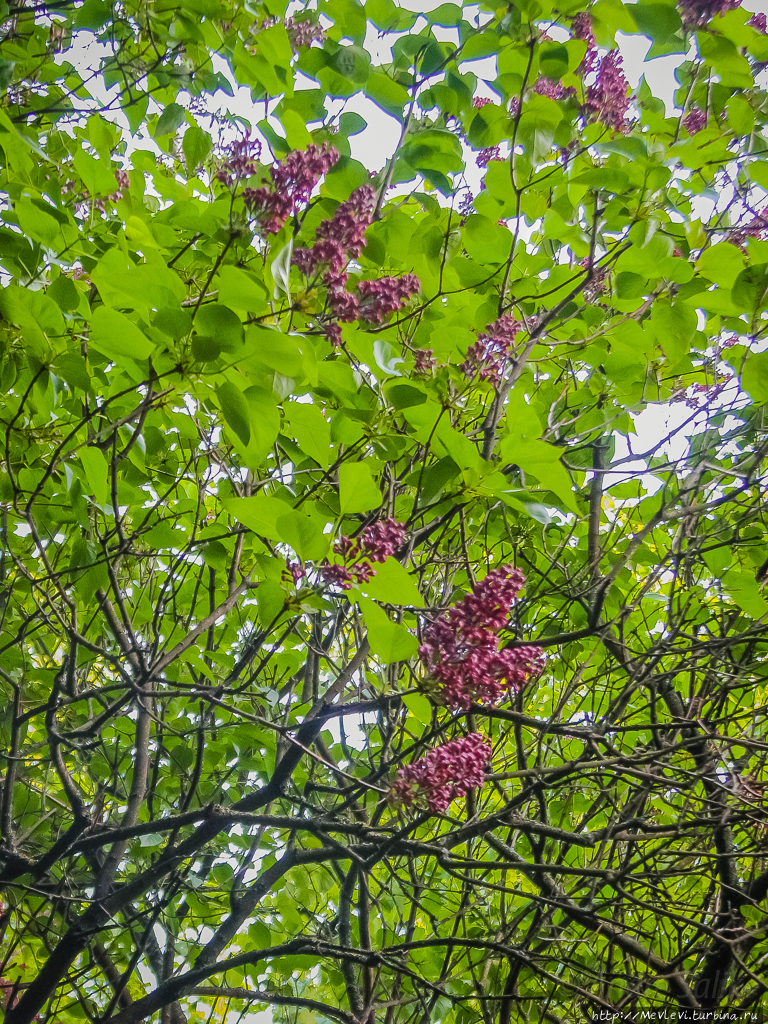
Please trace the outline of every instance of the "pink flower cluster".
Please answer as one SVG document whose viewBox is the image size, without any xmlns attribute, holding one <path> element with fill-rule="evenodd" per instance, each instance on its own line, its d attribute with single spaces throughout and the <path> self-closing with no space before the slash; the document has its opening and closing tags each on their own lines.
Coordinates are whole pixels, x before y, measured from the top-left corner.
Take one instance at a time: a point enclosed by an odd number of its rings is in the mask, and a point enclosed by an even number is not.
<svg viewBox="0 0 768 1024">
<path fill-rule="evenodd" d="M 472 106 L 477 109 L 480 109 L 492 103 L 491 99 L 487 97 L 474 97 L 472 101 Z"/>
<path fill-rule="evenodd" d="M 224 160 L 216 175 L 217 180 L 231 188 L 244 178 L 250 177 L 258 171 L 258 164 L 261 154 L 261 143 L 256 139 L 250 139 L 250 133 L 246 131 L 244 135 L 232 141 L 223 151 Z"/>
<path fill-rule="evenodd" d="M 294 251 L 293 262 L 309 279 L 319 271 L 323 270 L 323 282 L 328 291 L 328 305 L 336 318 L 346 322 L 354 320 L 358 317 L 358 305 L 356 297 L 345 290 L 348 278 L 345 268 L 349 260 L 360 256 L 365 243 L 365 233 L 372 220 L 376 194 L 372 186 L 364 185 L 357 189 L 347 201 L 340 204 L 332 218 L 324 220 L 319 226 L 316 233 L 317 240 L 311 248 L 300 248 Z"/>
<path fill-rule="evenodd" d="M 310 19 L 298 20 L 294 17 L 285 18 L 284 24 L 294 51 L 298 51 L 302 47 L 309 48 L 314 41 L 322 42 L 325 38 L 325 29 L 319 24 L 315 23 Z"/>
<path fill-rule="evenodd" d="M 501 155 L 499 145 L 481 149 L 476 158 L 476 165 L 481 168 L 487 167 L 492 160 L 501 160 Z"/>
<path fill-rule="evenodd" d="M 376 196 L 375 188 L 366 184 L 358 188 L 347 201 L 339 206 L 333 217 L 322 222 L 317 229 L 315 244 L 310 248 L 299 248 L 294 252 L 293 261 L 309 279 L 320 272 L 327 291 L 327 312 L 337 322 L 327 324 L 325 329 L 333 344 L 341 344 L 341 331 L 338 322 L 351 322 L 357 319 L 379 322 L 402 307 L 405 301 L 420 288 L 420 282 L 414 274 L 360 282 L 356 295 L 346 290 L 349 275 L 346 270 L 349 259 L 358 259 L 365 244 L 365 233 L 373 218 Z"/>
<path fill-rule="evenodd" d="M 305 568 L 298 562 L 292 562 L 288 561 L 286 567 L 286 574 L 289 574 L 295 586 L 298 586 L 301 580 L 305 578 L 307 574 Z"/>
<path fill-rule="evenodd" d="M 361 319 L 376 323 L 380 323 L 391 314 L 400 310 L 410 297 L 420 290 L 420 281 L 415 274 L 406 274 L 399 277 L 390 277 L 361 281 L 358 286 L 358 294 L 361 300 L 359 314 Z"/>
<path fill-rule="evenodd" d="M 608 126 L 618 131 L 627 132 L 626 113 L 631 103 L 628 94 L 629 85 L 623 71 L 623 60 L 617 48 L 598 60 L 595 83 L 587 88 L 586 107 L 588 112 Z"/>
<path fill-rule="evenodd" d="M 696 108 L 691 110 L 683 120 L 683 125 L 691 136 L 696 134 L 707 126 L 707 111 Z"/>
<path fill-rule="evenodd" d="M 433 749 L 424 757 L 415 762 L 400 769 L 390 792 L 392 802 L 406 805 L 421 804 L 433 813 L 444 813 L 455 798 L 483 785 L 485 773 L 491 759 L 491 745 L 485 737 L 478 733 L 470 734 Z"/>
<path fill-rule="evenodd" d="M 461 218 L 465 218 L 471 215 L 474 211 L 474 197 L 470 190 L 466 190 L 462 196 L 457 208 L 457 211 Z"/>
<path fill-rule="evenodd" d="M 436 366 L 436 360 L 432 349 L 415 349 L 414 354 L 415 358 L 414 375 L 425 376 L 431 375 Z"/>
<path fill-rule="evenodd" d="M 382 563 L 389 557 L 394 556 L 398 548 L 403 544 L 405 537 L 405 526 L 390 518 L 380 522 L 366 526 L 361 533 L 359 543 L 360 550 L 373 562 Z"/>
<path fill-rule="evenodd" d="M 585 41 L 590 49 L 596 47 L 596 41 L 592 27 L 592 21 L 590 15 L 586 12 L 580 12 L 574 16 L 571 22 L 571 32 L 573 37 Z"/>
<path fill-rule="evenodd" d="M 465 360 L 459 368 L 470 378 L 477 375 L 480 380 L 496 384 L 500 381 L 503 365 L 515 342 L 516 335 L 524 328 L 524 324 L 505 314 L 495 322 L 487 333 L 479 335 L 477 341 L 470 346 Z"/>
<path fill-rule="evenodd" d="M 246 205 L 253 216 L 259 220 L 265 233 L 276 234 L 299 204 L 308 202 L 313 190 L 322 176 L 327 173 L 340 157 L 338 151 L 327 143 L 309 145 L 306 151 L 293 151 L 270 168 L 273 187 L 247 188 L 242 192 Z"/>
<path fill-rule="evenodd" d="M 366 526 L 357 539 L 347 536 L 342 537 L 334 546 L 335 553 L 343 558 L 345 565 L 327 563 L 320 567 L 319 573 L 324 582 L 348 591 L 354 585 L 366 582 L 377 574 L 371 563 L 383 563 L 389 557 L 394 555 L 405 539 L 405 527 L 391 518 Z"/>
<path fill-rule="evenodd" d="M 597 45 L 592 26 L 592 20 L 589 14 L 585 12 L 581 12 L 574 17 L 571 23 L 571 31 L 574 38 L 587 42 L 587 51 L 576 72 L 584 77 L 594 70 L 598 57 Z"/>
<path fill-rule="evenodd" d="M 680 0 L 678 5 L 684 25 L 688 28 L 694 28 L 704 25 L 717 15 L 724 14 L 728 11 L 741 7 L 741 0 Z"/>
<path fill-rule="evenodd" d="M 564 89 L 560 82 L 548 78 L 541 75 L 536 81 L 534 85 L 534 93 L 544 96 L 554 100 L 561 100 L 574 93 L 572 89 Z"/>
<path fill-rule="evenodd" d="M 765 13 L 760 12 L 760 13 L 755 14 L 748 20 L 746 24 L 765 34 L 768 32 L 768 19 Z"/>
<path fill-rule="evenodd" d="M 473 702 L 497 703 L 506 689 L 520 690 L 543 669 L 544 655 L 539 647 L 531 647 L 499 650 L 498 632 L 506 626 L 511 607 L 525 580 L 520 571 L 507 565 L 491 571 L 466 597 L 438 617 L 424 632 L 419 652 L 422 663 L 439 686 L 445 703 L 451 708 L 467 710 Z"/>
</svg>

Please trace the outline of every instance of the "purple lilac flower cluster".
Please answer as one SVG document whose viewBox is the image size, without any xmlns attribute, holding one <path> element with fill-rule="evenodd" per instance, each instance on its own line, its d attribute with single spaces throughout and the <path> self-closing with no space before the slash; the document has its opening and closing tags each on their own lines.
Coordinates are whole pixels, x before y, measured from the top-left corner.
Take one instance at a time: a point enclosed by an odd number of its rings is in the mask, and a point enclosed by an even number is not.
<svg viewBox="0 0 768 1024">
<path fill-rule="evenodd" d="M 623 71 L 622 57 L 618 50 L 613 50 L 598 60 L 595 82 L 587 88 L 586 107 L 588 112 L 608 126 L 618 131 L 624 132 L 628 130 L 626 114 L 631 102 L 628 93 L 629 86 Z"/>
<path fill-rule="evenodd" d="M 476 163 L 478 167 L 483 168 L 487 167 L 492 160 L 501 160 L 501 154 L 499 146 L 494 146 L 481 149 L 476 158 Z"/>
<path fill-rule="evenodd" d="M 436 360 L 432 349 L 416 349 L 414 352 L 415 359 L 414 374 L 421 376 L 430 376 L 436 366 Z"/>
<path fill-rule="evenodd" d="M 695 28 L 704 25 L 717 15 L 721 15 L 741 6 L 741 0 L 679 0 L 678 6 L 684 25 L 688 28 Z"/>
<path fill-rule="evenodd" d="M 470 346 L 465 359 L 460 368 L 467 377 L 477 376 L 480 380 L 489 382 L 495 385 L 499 382 L 505 361 L 515 343 L 516 335 L 525 327 L 521 322 L 508 315 L 504 315 L 495 322 L 487 333 L 480 334 L 477 341 Z"/>
<path fill-rule="evenodd" d="M 592 28 L 592 21 L 590 15 L 586 12 L 580 12 L 571 20 L 571 32 L 573 37 L 587 43 L 587 51 L 577 70 L 578 74 L 585 76 L 592 72 L 598 59 L 597 44 Z"/>
<path fill-rule="evenodd" d="M 534 92 L 539 95 L 555 100 L 561 100 L 574 93 L 573 89 L 564 89 L 560 82 L 548 78 L 544 76 L 540 76 L 534 84 Z"/>
<path fill-rule="evenodd" d="M 334 344 L 341 344 L 341 331 L 338 322 L 351 322 L 359 318 L 379 323 L 393 312 L 399 310 L 408 298 L 420 289 L 420 281 L 412 274 L 360 282 L 356 295 L 346 290 L 349 276 L 346 269 L 349 260 L 359 258 L 365 243 L 365 231 L 372 222 L 376 196 L 375 188 L 366 184 L 358 188 L 347 201 L 339 206 L 333 217 L 322 222 L 317 229 L 315 244 L 310 248 L 300 248 L 294 252 L 293 261 L 309 279 L 320 272 L 327 291 L 328 312 L 336 322 L 326 325 L 326 333 Z"/>
<path fill-rule="evenodd" d="M 261 143 L 256 139 L 251 139 L 249 131 L 242 136 L 236 139 L 226 146 L 223 153 L 224 159 L 216 175 L 216 179 L 232 189 L 241 180 L 257 173 L 261 152 Z"/>
<path fill-rule="evenodd" d="M 432 749 L 425 757 L 400 769 L 390 792 L 391 803 L 407 805 L 423 805 L 433 813 L 445 813 L 453 799 L 483 785 L 485 773 L 491 759 L 491 746 L 487 739 L 477 732 Z"/>
<path fill-rule="evenodd" d="M 424 632 L 419 652 L 423 664 L 440 689 L 441 695 L 447 706 L 456 709 L 467 710 L 473 702 L 498 703 L 507 687 L 518 691 L 543 670 L 544 654 L 538 647 L 499 650 L 498 632 L 507 625 L 511 607 L 526 579 L 520 571 L 507 565 L 491 571 L 466 597 L 438 617 Z"/>
<path fill-rule="evenodd" d="M 707 111 L 696 108 L 690 111 L 683 120 L 683 125 L 691 136 L 696 134 L 707 126 Z"/>
<path fill-rule="evenodd" d="M 306 569 L 298 562 L 292 562 L 288 561 L 286 567 L 286 575 L 290 575 L 291 578 L 295 586 L 298 586 L 302 579 L 306 578 L 307 574 Z"/>
<path fill-rule="evenodd" d="M 320 577 L 328 584 L 344 590 L 350 590 L 354 585 L 366 582 L 377 574 L 372 563 L 383 563 L 389 557 L 394 555 L 405 539 L 405 527 L 391 518 L 364 527 L 358 539 L 347 536 L 342 537 L 334 546 L 334 552 L 342 558 L 345 564 L 335 564 L 327 563 L 319 568 Z"/>
<path fill-rule="evenodd" d="M 458 204 L 457 211 L 460 217 L 465 218 L 471 215 L 474 211 L 474 197 L 470 191 L 466 190 Z"/>
<path fill-rule="evenodd" d="M 323 42 L 325 38 L 325 29 L 319 24 L 315 23 L 310 19 L 298 20 L 294 17 L 287 17 L 284 23 L 287 32 L 293 49 L 297 51 L 302 47 L 309 48 L 314 41 Z"/>
<path fill-rule="evenodd" d="M 102 213 L 106 213 L 106 202 L 116 202 L 122 198 L 125 189 L 130 188 L 130 177 L 127 171 L 118 168 L 114 173 L 117 186 L 115 190 L 104 197 L 91 197 L 89 200 L 87 191 L 80 193 L 75 206 L 76 211 L 80 217 L 88 216 L 92 207 Z M 75 193 L 75 186 L 73 181 L 64 182 L 61 191 L 63 195 Z"/>
<path fill-rule="evenodd" d="M 267 234 L 276 234 L 299 204 L 308 202 L 312 192 L 320 179 L 339 159 L 339 152 L 327 143 L 309 145 L 306 151 L 293 151 L 270 168 L 272 187 L 247 188 L 242 192 L 246 205 L 254 217 L 259 220 L 262 230 Z"/>
<path fill-rule="evenodd" d="M 587 42 L 587 51 L 576 72 L 584 79 L 594 74 L 594 81 L 586 88 L 585 113 L 615 130 L 626 133 L 629 127 L 625 116 L 630 106 L 629 85 L 623 71 L 623 60 L 618 50 L 612 50 L 603 57 L 599 56 L 590 15 L 582 11 L 571 20 L 571 36 Z M 569 94 L 570 90 L 564 90 L 561 95 L 555 95 L 551 98 L 560 99 Z"/>
<path fill-rule="evenodd" d="M 348 260 L 359 256 L 364 245 L 366 228 L 371 224 L 375 199 L 375 190 L 369 185 L 363 185 L 354 192 L 350 199 L 340 205 L 333 217 L 322 222 L 317 231 L 317 241 L 311 249 L 298 249 L 294 256 L 294 262 L 309 276 L 321 265 L 326 265 L 331 274 L 326 273 L 325 284 L 332 289 L 344 288 L 348 276 L 341 273 Z"/>
<path fill-rule="evenodd" d="M 359 314 L 360 318 L 374 323 L 380 323 L 391 314 L 400 310 L 410 297 L 420 290 L 420 281 L 415 274 L 406 274 L 399 277 L 390 277 L 361 281 L 358 286 L 358 294 L 361 300 Z"/>
</svg>

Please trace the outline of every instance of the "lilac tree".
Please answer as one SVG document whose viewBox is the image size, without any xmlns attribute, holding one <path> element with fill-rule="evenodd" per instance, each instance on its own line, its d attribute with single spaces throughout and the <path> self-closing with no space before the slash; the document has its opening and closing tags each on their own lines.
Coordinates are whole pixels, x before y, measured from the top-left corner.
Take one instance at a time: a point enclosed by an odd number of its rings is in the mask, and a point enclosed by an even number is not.
<svg viewBox="0 0 768 1024">
<path fill-rule="evenodd" d="M 660 1009 L 682 1020 L 765 1011 L 766 915 L 766 445 L 768 273 L 766 19 L 733 0 L 447 2 L 424 14 L 386 0 L 326 0 L 288 7 L 275 0 L 60 0 L 0 5 L 1 384 L 0 525 L 0 883 L 0 999 L 7 1024 L 247 1022 L 267 1010 L 278 1024 L 483 1024 L 625 1018 Z M 664 102 L 643 78 L 631 88 L 622 61 L 630 46 L 677 59 L 677 90 Z M 388 137 L 386 159 L 369 156 Z"/>
</svg>

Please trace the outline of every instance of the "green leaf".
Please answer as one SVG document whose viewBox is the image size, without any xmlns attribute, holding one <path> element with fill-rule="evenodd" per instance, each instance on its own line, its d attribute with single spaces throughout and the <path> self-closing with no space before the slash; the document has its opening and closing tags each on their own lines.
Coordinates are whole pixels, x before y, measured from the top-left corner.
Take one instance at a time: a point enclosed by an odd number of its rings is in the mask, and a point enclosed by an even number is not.
<svg viewBox="0 0 768 1024">
<path fill-rule="evenodd" d="M 253 497 L 224 499 L 221 503 L 224 509 L 241 523 L 257 534 L 276 541 L 283 538 L 277 526 L 278 520 L 288 515 L 292 510 L 290 505 L 280 499 L 262 493 Z"/>
<path fill-rule="evenodd" d="M 404 117 L 404 108 L 410 99 L 408 91 L 400 84 L 381 71 L 373 70 L 368 75 L 365 91 L 367 96 L 380 108 L 401 122 Z"/>
<path fill-rule="evenodd" d="M 195 327 L 202 336 L 214 339 L 219 349 L 228 352 L 235 352 L 242 345 L 244 338 L 244 331 L 242 323 L 235 312 L 222 303 L 211 303 L 200 306 L 195 321 Z"/>
<path fill-rule="evenodd" d="M 761 618 L 768 613 L 768 601 L 761 595 L 758 583 L 753 574 L 730 570 L 723 575 L 722 582 L 723 587 L 730 595 L 733 601 L 753 618 Z"/>
<path fill-rule="evenodd" d="M 279 434 L 279 415 L 272 391 L 256 385 L 245 390 L 244 396 L 248 404 L 251 439 L 244 454 L 247 464 L 253 471 L 258 468 L 271 450 Z"/>
<path fill-rule="evenodd" d="M 335 53 L 331 59 L 329 66 L 340 75 L 359 86 L 363 85 L 368 78 L 371 59 L 369 54 L 359 46 L 342 46 Z"/>
<path fill-rule="evenodd" d="M 108 491 L 108 467 L 106 459 L 100 450 L 95 447 L 86 447 L 79 452 L 79 458 L 84 471 L 89 490 L 93 494 L 96 504 L 103 507 L 107 503 Z"/>
<path fill-rule="evenodd" d="M 342 514 L 366 512 L 379 508 L 382 502 L 381 494 L 378 486 L 374 480 L 370 468 L 364 463 L 345 462 L 339 469 L 339 481 L 340 509 Z"/>
<path fill-rule="evenodd" d="M 385 612 L 371 600 L 359 595 L 358 600 L 368 632 L 368 638 L 372 653 L 386 664 L 406 660 L 415 655 L 418 650 L 418 639 L 403 626 L 390 620 Z"/>
<path fill-rule="evenodd" d="M 146 359 L 153 353 L 155 346 L 133 323 L 120 313 L 101 305 L 94 313 L 91 321 L 90 344 L 111 359 L 118 362 L 122 359 Z"/>
<path fill-rule="evenodd" d="M 372 23 L 376 27 L 384 31 L 390 31 L 396 27 L 399 21 L 400 12 L 393 0 L 367 0 L 365 6 L 365 10 L 367 17 Z"/>
<path fill-rule="evenodd" d="M 420 722 L 425 725 L 430 725 L 433 720 L 433 706 L 429 700 L 423 695 L 416 693 L 410 693 L 403 696 L 403 702 L 409 712 Z"/>
<path fill-rule="evenodd" d="M 53 281 L 48 288 L 46 293 L 59 307 L 62 311 L 71 311 L 77 308 L 80 302 L 80 295 L 73 281 L 69 278 L 62 275 Z"/>
<path fill-rule="evenodd" d="M 297 377 L 301 375 L 304 362 L 304 355 L 296 337 L 282 334 L 277 330 L 251 324 L 246 333 L 246 350 L 259 362 L 289 377 Z"/>
<path fill-rule="evenodd" d="M 230 382 L 226 382 L 217 387 L 216 392 L 220 407 L 226 422 L 239 438 L 243 445 L 247 446 L 251 437 L 250 414 L 249 405 L 243 393 L 237 386 Z"/>
<path fill-rule="evenodd" d="M 750 266 L 740 272 L 732 288 L 731 296 L 734 306 L 738 309 L 746 311 L 751 315 L 764 307 L 768 293 L 768 265 Z"/>
<path fill-rule="evenodd" d="M 173 339 L 178 340 L 188 335 L 192 328 L 192 316 L 186 309 L 171 306 L 160 308 L 152 319 L 152 325 Z"/>
<path fill-rule="evenodd" d="M 366 583 L 360 585 L 360 589 L 371 598 L 382 603 L 397 605 L 405 605 L 411 607 L 423 607 L 424 603 L 415 580 L 397 560 L 391 556 L 383 563 L 375 565 L 376 575 Z"/>
<path fill-rule="evenodd" d="M 272 580 L 265 580 L 259 584 L 256 592 L 259 621 L 263 629 L 268 629 L 283 611 L 286 601 L 286 594 L 280 583 Z"/>
<path fill-rule="evenodd" d="M 367 169 L 361 162 L 342 156 L 326 177 L 322 190 L 335 199 L 346 200 L 356 188 L 368 181 L 369 175 Z"/>
<path fill-rule="evenodd" d="M 742 96 L 737 95 L 729 98 L 727 106 L 728 121 L 731 127 L 737 135 L 748 135 L 754 130 L 755 124 L 755 114 L 749 102 Z"/>
<path fill-rule="evenodd" d="M 432 24 L 448 27 L 458 26 L 462 19 L 462 11 L 461 7 L 453 3 L 444 3 L 427 13 L 427 20 Z"/>
<path fill-rule="evenodd" d="M 165 840 L 161 833 L 144 833 L 139 840 L 139 846 L 142 848 L 155 848 L 161 846 Z"/>
<path fill-rule="evenodd" d="M 234 309 L 257 313 L 267 308 L 268 294 L 262 281 L 246 271 L 231 265 L 222 266 L 214 285 L 218 290 L 218 299 L 224 305 Z"/>
<path fill-rule="evenodd" d="M 568 72 L 569 55 L 568 51 L 564 45 L 560 44 L 549 44 L 541 48 L 540 59 L 540 65 L 541 73 L 545 76 L 552 79 L 559 79 Z"/>
<path fill-rule="evenodd" d="M 185 112 L 183 107 L 173 101 L 165 107 L 155 127 L 154 136 L 158 138 L 166 135 L 175 133 L 184 121 L 185 117 Z"/>
<path fill-rule="evenodd" d="M 64 332 L 64 320 L 58 307 L 52 300 L 50 296 L 41 291 L 34 291 L 13 285 L 7 287 L 0 291 L 0 311 L 5 319 L 20 325 L 25 340 L 33 351 L 42 359 L 48 348 L 50 340 Z"/>
<path fill-rule="evenodd" d="M 292 511 L 278 519 L 276 525 L 280 535 L 280 539 L 289 545 L 303 561 L 321 559 L 326 553 L 329 546 L 328 538 L 324 535 L 320 526 L 308 516 L 296 511 Z"/>
<path fill-rule="evenodd" d="M 293 238 L 277 253 L 273 260 L 270 269 L 275 285 L 275 298 L 282 296 L 290 300 L 290 277 L 291 263 L 293 251 Z"/>
<path fill-rule="evenodd" d="M 62 224 L 53 214 L 38 204 L 27 200 L 20 200 L 15 203 L 14 210 L 20 226 L 24 233 L 48 246 L 52 247 L 62 239 Z"/>
<path fill-rule="evenodd" d="M 285 412 L 290 424 L 292 432 L 304 452 L 325 469 L 329 468 L 332 455 L 330 433 L 330 425 L 316 406 L 303 403 L 292 402 L 285 407 Z"/>
<path fill-rule="evenodd" d="M 97 159 L 79 148 L 74 154 L 74 164 L 88 191 L 93 196 L 102 196 L 115 192 L 117 183 L 114 171 L 101 159 Z"/>
<path fill-rule="evenodd" d="M 750 352 L 747 356 L 742 373 L 742 386 L 750 395 L 755 403 L 762 404 L 768 401 L 768 352 Z"/>
<path fill-rule="evenodd" d="M 677 302 L 673 305 L 658 301 L 652 308 L 651 325 L 655 331 L 658 344 L 665 353 L 673 366 L 680 363 L 687 355 L 698 324 L 697 314 L 694 308 L 683 302 Z"/>
<path fill-rule="evenodd" d="M 480 264 L 504 262 L 509 256 L 512 243 L 512 236 L 506 228 L 494 223 L 484 216 L 473 214 L 468 217 L 463 232 L 464 245 L 469 255 Z"/>
<path fill-rule="evenodd" d="M 511 435 L 502 440 L 500 448 L 505 460 L 518 466 L 524 473 L 533 475 L 542 486 L 553 492 L 571 512 L 580 512 L 576 502 L 570 477 L 560 460 L 562 452 L 554 446 L 542 441 Z"/>
<path fill-rule="evenodd" d="M 348 111 L 341 114 L 339 121 L 339 130 L 341 134 L 347 137 L 353 136 L 363 132 L 369 123 L 360 115 L 353 111 Z"/>
<path fill-rule="evenodd" d="M 196 125 L 188 127 L 184 134 L 182 144 L 188 175 L 193 175 L 207 159 L 212 149 L 212 140 L 209 134 Z"/>
<path fill-rule="evenodd" d="M 699 51 L 703 59 L 712 66 L 719 76 L 722 85 L 729 88 L 751 88 L 754 83 L 748 60 L 738 50 L 734 43 L 724 37 L 705 32 L 698 32 L 697 37 Z"/>
<path fill-rule="evenodd" d="M 649 60 L 659 56 L 676 53 L 685 53 L 687 48 L 686 41 L 684 37 L 680 15 L 675 7 L 665 4 L 653 3 L 649 4 L 637 3 L 628 8 L 639 30 L 650 38 L 653 43 L 645 59 Z"/>
<path fill-rule="evenodd" d="M 727 242 L 723 242 L 706 248 L 697 261 L 696 265 L 700 272 L 710 280 L 725 288 L 731 289 L 744 266 L 745 258 L 741 251 L 735 246 Z"/>
</svg>

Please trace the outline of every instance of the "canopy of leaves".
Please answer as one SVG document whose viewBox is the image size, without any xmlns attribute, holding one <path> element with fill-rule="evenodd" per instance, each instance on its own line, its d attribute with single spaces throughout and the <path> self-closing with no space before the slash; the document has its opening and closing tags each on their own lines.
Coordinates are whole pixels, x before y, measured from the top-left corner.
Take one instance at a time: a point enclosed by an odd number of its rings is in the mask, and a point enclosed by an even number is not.
<svg viewBox="0 0 768 1024">
<path fill-rule="evenodd" d="M 670 1008 L 702 1019 L 717 1006 L 765 1010 L 768 909 L 766 787 L 766 404 L 768 400 L 768 220 L 760 214 L 768 185 L 765 21 L 729 0 L 447 2 L 421 16 L 389 0 L 327 0 L 287 11 L 281 0 L 22 1 L 0 4 L 0 417 L 1 1001 L 7 1022 L 237 1022 L 264 1008 L 281 1024 L 473 1024 L 577 1020 L 596 1012 Z M 616 41 L 677 58 L 677 88 L 667 107 L 644 82 L 629 90 Z M 469 608 L 513 567 L 527 578 L 519 598 L 484 609 L 495 625 L 468 627 Z M 358 159 L 374 135 L 395 140 L 382 167 Z"/>
</svg>

